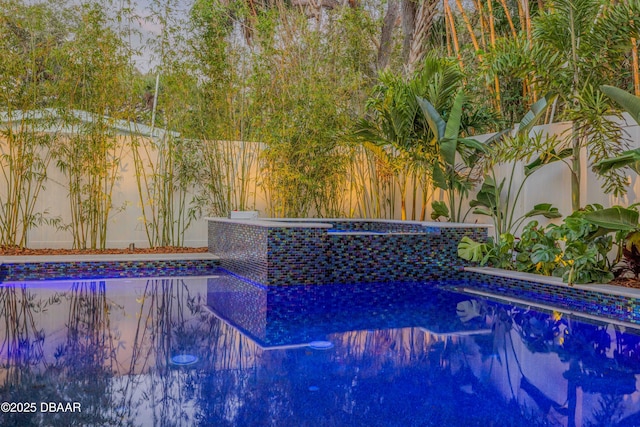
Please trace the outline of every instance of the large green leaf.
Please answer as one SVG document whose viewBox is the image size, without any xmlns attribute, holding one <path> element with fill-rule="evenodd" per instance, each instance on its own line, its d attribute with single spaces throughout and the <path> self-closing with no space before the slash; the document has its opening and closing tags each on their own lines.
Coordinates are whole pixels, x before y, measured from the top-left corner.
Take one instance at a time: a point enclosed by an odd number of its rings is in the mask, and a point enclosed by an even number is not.
<svg viewBox="0 0 640 427">
<path fill-rule="evenodd" d="M 474 262 L 481 262 L 487 252 L 487 245 L 484 243 L 477 242 L 473 240 L 467 236 L 463 236 L 461 240 L 458 245 L 458 256 L 463 259 Z"/>
<path fill-rule="evenodd" d="M 438 188 L 444 189 L 445 190 L 449 189 L 449 185 L 445 174 L 440 165 L 437 162 L 433 167 L 432 173 L 432 177 L 434 185 Z"/>
<path fill-rule="evenodd" d="M 624 230 L 629 231 L 639 229 L 639 215 L 638 211 L 618 206 L 612 206 L 614 207 L 594 211 L 584 214 L 584 219 L 593 224 L 611 230 Z"/>
<path fill-rule="evenodd" d="M 541 204 L 534 205 L 534 208 L 525 214 L 525 217 L 529 218 L 530 217 L 541 215 L 549 219 L 562 217 L 561 213 L 559 212 L 557 208 L 553 207 L 550 203 L 543 203 Z"/>
<path fill-rule="evenodd" d="M 444 136 L 446 138 L 455 139 L 453 138 L 458 138 L 460 131 L 461 121 L 463 106 L 467 99 L 463 91 L 459 91 L 455 99 L 451 109 L 449 115 L 446 125 Z"/>
<path fill-rule="evenodd" d="M 522 119 L 518 128 L 518 133 L 524 134 L 528 134 L 532 127 L 536 125 L 539 120 L 546 112 L 546 110 L 552 101 L 556 97 L 551 95 L 547 95 L 536 102 L 532 105 L 530 109 L 525 115 Z"/>
<path fill-rule="evenodd" d="M 616 87 L 605 85 L 600 86 L 600 88 L 603 92 L 626 110 L 639 125 L 640 123 L 640 98 Z"/>
<path fill-rule="evenodd" d="M 432 209 L 431 218 L 434 220 L 438 220 L 440 217 L 449 218 L 449 210 L 445 203 L 441 201 L 433 201 L 432 204 Z"/>
<path fill-rule="evenodd" d="M 439 147 L 440 149 L 440 154 L 445 164 L 453 167 L 455 164 L 455 158 L 458 146 L 458 142 L 457 138 L 445 138 L 440 141 Z"/>
<path fill-rule="evenodd" d="M 498 198 L 502 188 L 502 184 L 504 184 L 504 178 L 498 190 L 495 183 L 492 177 L 487 175 L 484 180 L 483 184 L 477 194 L 475 199 L 469 202 L 470 207 L 474 207 L 483 206 L 488 208 L 495 209 L 496 201 Z M 486 214 L 479 210 L 473 213 Z"/>
<path fill-rule="evenodd" d="M 475 139 L 471 138 L 459 138 L 458 141 L 459 144 L 463 145 L 468 148 L 478 151 L 486 153 L 488 150 L 485 144 Z"/>
<path fill-rule="evenodd" d="M 446 122 L 442 118 L 433 105 L 427 100 L 419 96 L 416 96 L 416 99 L 419 105 L 430 128 L 436 137 L 436 140 L 440 140 L 445 136 Z"/>
<path fill-rule="evenodd" d="M 635 172 L 640 174 L 640 149 L 625 151 L 621 155 L 611 158 L 602 160 L 593 165 L 593 170 L 599 174 L 603 174 L 613 169 L 616 169 L 624 167 L 629 167 L 635 171 Z"/>
<path fill-rule="evenodd" d="M 573 154 L 573 150 L 570 148 L 566 148 L 557 153 L 554 149 L 539 156 L 533 161 L 526 165 L 525 164 L 524 170 L 526 175 L 530 175 L 545 165 L 568 158 Z"/>
</svg>

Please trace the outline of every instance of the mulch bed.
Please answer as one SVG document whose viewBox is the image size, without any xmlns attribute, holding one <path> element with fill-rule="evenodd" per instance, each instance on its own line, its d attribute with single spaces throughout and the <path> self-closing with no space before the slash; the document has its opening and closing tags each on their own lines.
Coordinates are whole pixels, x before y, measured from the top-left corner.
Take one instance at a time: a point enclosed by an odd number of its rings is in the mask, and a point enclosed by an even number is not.
<svg viewBox="0 0 640 427">
<path fill-rule="evenodd" d="M 612 281 L 608 284 L 624 287 L 635 288 L 640 288 L 640 279 L 636 278 L 617 278 Z"/>
<path fill-rule="evenodd" d="M 160 254 L 183 253 L 207 253 L 208 247 L 182 247 L 170 246 L 150 248 L 137 248 L 130 250 L 127 248 L 120 249 L 116 248 L 104 249 L 33 249 L 25 248 L 0 246 L 0 255 L 9 256 L 44 255 L 89 255 L 112 254 Z"/>
</svg>

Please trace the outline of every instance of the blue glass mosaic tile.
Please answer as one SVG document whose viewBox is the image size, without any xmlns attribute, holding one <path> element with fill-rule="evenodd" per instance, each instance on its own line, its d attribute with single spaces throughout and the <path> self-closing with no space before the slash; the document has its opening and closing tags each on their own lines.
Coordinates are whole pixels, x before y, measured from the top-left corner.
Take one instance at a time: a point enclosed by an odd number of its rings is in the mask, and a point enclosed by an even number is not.
<svg viewBox="0 0 640 427">
<path fill-rule="evenodd" d="M 607 294 L 583 288 L 578 285 L 571 287 L 560 286 L 532 281 L 472 273 L 463 273 L 464 280 L 460 284 L 466 287 L 492 293 L 498 296 L 512 297 L 521 300 L 547 304 L 562 309 L 593 314 L 607 318 L 636 324 L 640 324 L 640 299 L 626 296 Z"/>
<path fill-rule="evenodd" d="M 111 261 L 71 262 L 55 263 L 51 262 L 23 263 L 5 263 L 0 266 L 0 283 L 30 280 L 53 280 L 76 279 L 117 278 L 163 276 L 178 276 L 207 275 L 218 269 L 219 262 L 215 260 L 156 260 L 154 261 Z"/>
<path fill-rule="evenodd" d="M 487 239 L 487 228 L 469 227 L 447 228 L 445 223 L 442 227 L 426 227 L 419 223 L 386 222 L 378 221 L 350 221 L 330 220 L 331 229 L 319 228 L 264 226 L 248 223 L 233 223 L 210 220 L 208 227 L 209 251 L 221 258 L 221 267 L 250 280 L 267 285 L 294 285 L 340 283 L 363 283 L 397 281 L 414 281 L 438 279 L 460 270 L 469 263 L 457 257 L 457 245 L 462 237 L 467 236 L 480 242 Z"/>
</svg>

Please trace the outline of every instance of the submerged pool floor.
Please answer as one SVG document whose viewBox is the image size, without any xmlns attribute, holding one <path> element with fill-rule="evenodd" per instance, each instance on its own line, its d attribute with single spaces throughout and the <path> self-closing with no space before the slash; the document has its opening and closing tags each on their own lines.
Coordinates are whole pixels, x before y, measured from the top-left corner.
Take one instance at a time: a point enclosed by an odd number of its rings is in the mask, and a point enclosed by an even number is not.
<svg viewBox="0 0 640 427">
<path fill-rule="evenodd" d="M 608 320 L 588 319 L 576 314 L 465 292 L 461 281 L 312 286 L 261 287 L 219 270 L 208 276 L 12 282 L 0 285 L 0 400 L 14 405 L 0 413 L 0 425 L 65 425 L 144 426 L 167 425 L 240 426 L 561 426 L 640 425 L 640 336 L 633 326 Z M 63 409 L 80 405 L 81 412 Z M 49 407 L 47 401 L 63 405 Z"/>
</svg>

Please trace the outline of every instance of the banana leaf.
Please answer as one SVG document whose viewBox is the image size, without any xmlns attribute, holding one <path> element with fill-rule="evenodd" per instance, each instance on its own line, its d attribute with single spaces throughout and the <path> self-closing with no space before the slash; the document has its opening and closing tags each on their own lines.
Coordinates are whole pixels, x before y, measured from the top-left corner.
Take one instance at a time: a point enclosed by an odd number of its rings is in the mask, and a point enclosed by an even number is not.
<svg viewBox="0 0 640 427">
<path fill-rule="evenodd" d="M 450 139 L 458 138 L 460 131 L 461 121 L 463 106 L 466 101 L 466 97 L 461 90 L 456 96 L 447 121 L 444 136 L 444 138 L 452 138 Z"/>
<path fill-rule="evenodd" d="M 626 110 L 637 123 L 640 124 L 640 98 L 616 87 L 605 85 L 600 86 L 601 91 L 607 95 Z"/>
<path fill-rule="evenodd" d="M 534 205 L 534 208 L 525 214 L 526 219 L 527 218 L 541 215 L 549 219 L 562 217 L 562 215 L 557 208 L 552 206 L 552 204 L 548 203 L 544 203 L 540 204 Z"/>
<path fill-rule="evenodd" d="M 602 160 L 593 165 L 593 170 L 599 174 L 603 174 L 611 170 L 625 167 L 629 167 L 636 172 L 640 174 L 640 149 L 625 151 L 621 155 L 611 158 Z"/>
<path fill-rule="evenodd" d="M 548 94 L 533 104 L 530 109 L 525 115 L 522 119 L 518 128 L 518 133 L 524 134 L 528 134 L 532 127 L 536 125 L 540 118 L 545 114 L 548 107 L 555 98 L 555 96 Z"/>
<path fill-rule="evenodd" d="M 444 137 L 447 124 L 442 118 L 433 105 L 427 100 L 416 95 L 416 99 L 419 105 L 430 128 L 436 137 L 438 141 Z"/>
<path fill-rule="evenodd" d="M 584 214 L 583 218 L 589 222 L 600 227 L 613 231 L 631 231 L 639 228 L 639 215 L 638 211 L 618 206 L 595 211 Z"/>
<path fill-rule="evenodd" d="M 435 187 L 440 188 L 445 190 L 449 189 L 449 185 L 445 173 L 437 162 L 433 167 L 432 173 L 432 177 Z"/>
<path fill-rule="evenodd" d="M 569 157 L 573 154 L 573 150 L 571 148 L 567 148 L 560 151 L 560 153 L 556 153 L 555 149 L 552 149 L 549 153 L 545 153 L 539 156 L 533 161 L 524 167 L 525 175 L 530 175 L 536 171 L 543 166 Z"/>
</svg>

